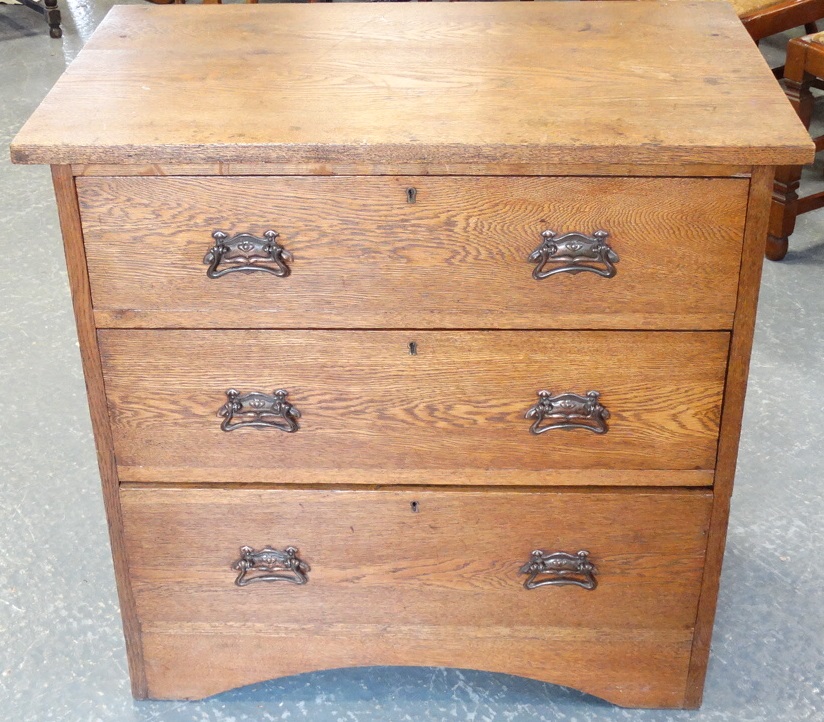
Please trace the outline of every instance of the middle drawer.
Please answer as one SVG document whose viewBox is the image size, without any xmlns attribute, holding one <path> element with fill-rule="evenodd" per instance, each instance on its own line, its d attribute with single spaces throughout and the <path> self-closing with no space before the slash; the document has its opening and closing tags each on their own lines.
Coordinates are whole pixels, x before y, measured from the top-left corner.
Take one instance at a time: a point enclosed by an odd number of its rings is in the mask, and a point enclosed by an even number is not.
<svg viewBox="0 0 824 722">
<path fill-rule="evenodd" d="M 113 330 L 98 331 L 120 480 L 126 481 L 243 483 L 508 484 L 708 485 L 712 482 L 729 338 L 727 332 L 540 332 L 255 331 Z"/>
</svg>

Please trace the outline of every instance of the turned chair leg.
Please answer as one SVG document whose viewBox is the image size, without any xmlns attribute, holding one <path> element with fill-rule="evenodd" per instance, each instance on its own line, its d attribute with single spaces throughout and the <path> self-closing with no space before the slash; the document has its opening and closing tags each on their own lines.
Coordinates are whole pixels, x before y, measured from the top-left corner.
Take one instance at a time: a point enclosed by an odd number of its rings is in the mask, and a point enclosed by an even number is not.
<svg viewBox="0 0 824 722">
<path fill-rule="evenodd" d="M 766 257 L 770 260 L 778 261 L 784 258 L 788 250 L 789 236 L 793 233 L 798 212 L 798 196 L 797 192 L 800 180 L 801 168 L 796 166 L 785 166 L 777 168 L 774 183 L 768 235 L 765 252 Z"/>
<path fill-rule="evenodd" d="M 782 260 L 787 253 L 789 236 L 793 233 L 798 213 L 798 189 L 802 170 L 802 166 L 784 166 L 776 169 L 768 235 L 765 254 L 769 260 Z M 788 47 L 784 76 L 785 89 L 787 96 L 805 127 L 809 129 L 810 125 L 813 99 L 810 89 L 813 77 L 805 71 L 805 62 L 807 43 L 802 38 L 791 40 Z"/>
<path fill-rule="evenodd" d="M 57 4 L 57 0 L 44 0 L 45 12 L 45 17 L 46 21 L 49 26 L 49 33 L 51 38 L 59 38 L 62 36 L 61 21 L 61 14 Z"/>
</svg>

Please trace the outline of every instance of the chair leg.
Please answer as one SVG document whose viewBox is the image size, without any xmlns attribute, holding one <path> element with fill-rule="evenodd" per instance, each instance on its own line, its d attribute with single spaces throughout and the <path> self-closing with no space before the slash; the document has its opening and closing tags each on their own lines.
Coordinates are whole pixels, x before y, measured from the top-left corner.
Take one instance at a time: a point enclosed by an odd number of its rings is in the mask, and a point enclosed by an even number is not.
<svg viewBox="0 0 824 722">
<path fill-rule="evenodd" d="M 44 0 L 45 14 L 46 21 L 49 26 L 49 33 L 51 38 L 59 38 L 62 36 L 61 21 L 61 14 L 57 4 L 57 0 Z"/>
<path fill-rule="evenodd" d="M 785 166 L 777 169 L 774 182 L 768 234 L 765 252 L 766 257 L 773 261 L 778 261 L 784 258 L 788 250 L 789 236 L 794 232 L 798 206 L 798 195 L 797 191 L 800 183 L 801 168 L 796 166 Z"/>
<path fill-rule="evenodd" d="M 765 252 L 768 259 L 776 261 L 783 259 L 787 252 L 789 236 L 794 232 L 798 210 L 798 190 L 802 170 L 802 166 L 783 166 L 776 169 L 767 241 Z M 809 130 L 813 101 L 810 89 L 813 78 L 805 71 L 806 43 L 802 38 L 790 41 L 784 75 L 785 90 L 788 98 L 805 127 Z"/>
</svg>

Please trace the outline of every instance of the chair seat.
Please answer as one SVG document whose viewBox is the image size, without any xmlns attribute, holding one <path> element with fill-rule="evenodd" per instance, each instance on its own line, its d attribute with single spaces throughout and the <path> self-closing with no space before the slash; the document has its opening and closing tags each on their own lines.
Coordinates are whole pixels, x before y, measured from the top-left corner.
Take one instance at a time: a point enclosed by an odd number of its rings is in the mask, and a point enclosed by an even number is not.
<svg viewBox="0 0 824 722">
<path fill-rule="evenodd" d="M 736 12 L 740 17 L 759 10 L 778 4 L 777 0 L 729 0 L 733 6 Z"/>
<path fill-rule="evenodd" d="M 781 0 L 728 0 L 735 10 L 739 17 L 742 17 L 749 14 L 778 4 Z"/>
</svg>

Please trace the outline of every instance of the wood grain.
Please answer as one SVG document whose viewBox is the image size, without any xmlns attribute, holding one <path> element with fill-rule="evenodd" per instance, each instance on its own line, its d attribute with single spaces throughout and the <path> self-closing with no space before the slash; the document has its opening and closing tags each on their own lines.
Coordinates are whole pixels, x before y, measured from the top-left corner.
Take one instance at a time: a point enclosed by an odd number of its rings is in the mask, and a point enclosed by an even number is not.
<svg viewBox="0 0 824 722">
<path fill-rule="evenodd" d="M 315 164 L 285 163 L 276 164 L 230 163 L 194 164 L 190 163 L 134 165 L 130 164 L 78 164 L 71 166 L 74 176 L 256 176 L 309 175 L 313 176 L 454 175 L 551 176 L 555 175 L 610 176 L 713 177 L 750 177 L 751 167 L 747 165 L 686 164 L 676 165 L 630 165 L 617 163 L 610 165 L 581 163 L 575 165 L 558 163 L 532 164 L 475 163 L 469 162 L 441 163 L 433 161 L 425 164 L 363 164 L 319 163 Z"/>
<path fill-rule="evenodd" d="M 80 217 L 74 180 L 69 166 L 53 166 L 51 170 L 64 246 L 68 274 L 77 329 L 80 352 L 102 484 L 102 494 L 107 517 L 117 590 L 123 625 L 132 693 L 137 698 L 146 698 L 147 689 L 140 632 L 128 570 L 128 561 L 123 538 L 123 526 L 113 441 L 107 410 L 106 394 L 95 332 Z"/>
<path fill-rule="evenodd" d="M 729 335 L 725 333 L 508 332 L 220 331 L 150 331 L 104 330 L 99 335 L 120 476 L 129 481 L 190 481 L 189 470 L 216 483 L 255 482 L 289 483 L 294 469 L 299 479 L 323 483 L 325 472 L 348 470 L 355 484 L 361 469 L 384 472 L 384 483 L 413 483 L 426 469 L 437 484 L 440 469 L 463 475 L 463 484 L 512 483 L 512 470 L 540 471 L 556 469 L 713 469 Z M 556 431 L 534 436 L 524 415 L 544 387 L 555 393 L 597 390 L 612 415 L 609 433 L 600 436 L 586 430 Z M 217 413 L 229 388 L 269 392 L 284 387 L 303 416 L 297 434 L 251 428 L 223 433 Z M 409 355 L 408 342 L 417 342 L 417 355 Z M 509 472 L 499 480 L 497 469 Z M 182 476 L 171 472 L 185 466 Z"/>
<path fill-rule="evenodd" d="M 122 493 L 128 548 L 140 617 L 146 636 L 151 697 L 200 697 L 238 685 L 302 671 L 363 664 L 446 665 L 512 673 L 573 686 L 618 703 L 639 706 L 676 706 L 682 701 L 711 501 L 711 492 L 584 492 L 257 490 L 125 488 Z M 295 545 L 311 569 L 307 586 L 258 583 L 245 588 L 235 587 L 231 565 L 244 543 L 254 547 Z M 570 586 L 525 590 L 518 570 L 534 548 L 575 552 L 586 547 L 598 570 L 599 586 L 593 592 Z"/>
<path fill-rule="evenodd" d="M 751 184 L 744 248 L 742 257 L 737 308 L 731 344 L 715 479 L 715 492 L 706 561 L 685 701 L 686 707 L 697 708 L 701 704 L 717 600 L 738 451 L 763 260 L 763 248 L 768 226 L 774 173 L 774 168 L 759 168 L 754 172 Z"/>
<path fill-rule="evenodd" d="M 391 485 L 462 485 L 483 486 L 488 485 L 526 487 L 559 486 L 572 487 L 589 486 L 633 487 L 712 487 L 715 473 L 714 469 L 676 469 L 560 468 L 535 469 L 519 468 L 504 469 L 500 468 L 438 468 L 435 472 L 429 467 L 394 469 L 359 467 L 323 468 L 322 473 L 316 468 L 289 468 L 288 479 L 277 478 L 277 482 L 299 485 L 347 485 L 355 483 L 359 486 L 381 488 Z M 181 484 L 212 484 L 215 480 L 215 468 L 187 466 L 184 458 L 178 466 L 164 465 L 162 471 L 152 466 L 139 466 L 121 467 L 121 471 L 132 483 L 164 484 L 171 480 Z M 272 483 L 274 473 L 268 469 L 245 469 L 243 481 L 237 480 L 238 484 L 261 484 Z"/>
<path fill-rule="evenodd" d="M 730 329 L 734 310 L 748 183 L 746 179 L 405 177 L 133 178 L 78 178 L 88 260 L 98 326 L 107 327 L 229 327 L 632 328 Z M 561 274 L 535 281 L 528 258 L 548 229 L 558 232 L 608 230 L 610 244 L 620 257 L 615 278 L 607 279 L 593 273 Z M 215 231 L 261 235 L 270 228 L 280 232 L 278 241 L 294 255 L 291 276 L 282 279 L 260 272 L 208 279 L 203 261 Z M 417 188 L 416 203 L 407 203 L 406 190 Z"/>
<path fill-rule="evenodd" d="M 223 163 L 227 162 L 333 164 L 563 163 L 680 164 L 801 164 L 812 161 L 814 148 L 731 6 L 726 2 L 602 3 L 412 3 L 226 6 L 222 7 L 118 7 L 111 11 L 69 69 L 20 132 L 12 145 L 12 159 L 24 163 Z M 677 42 L 649 42 L 650 38 L 677 38 Z"/>
</svg>

